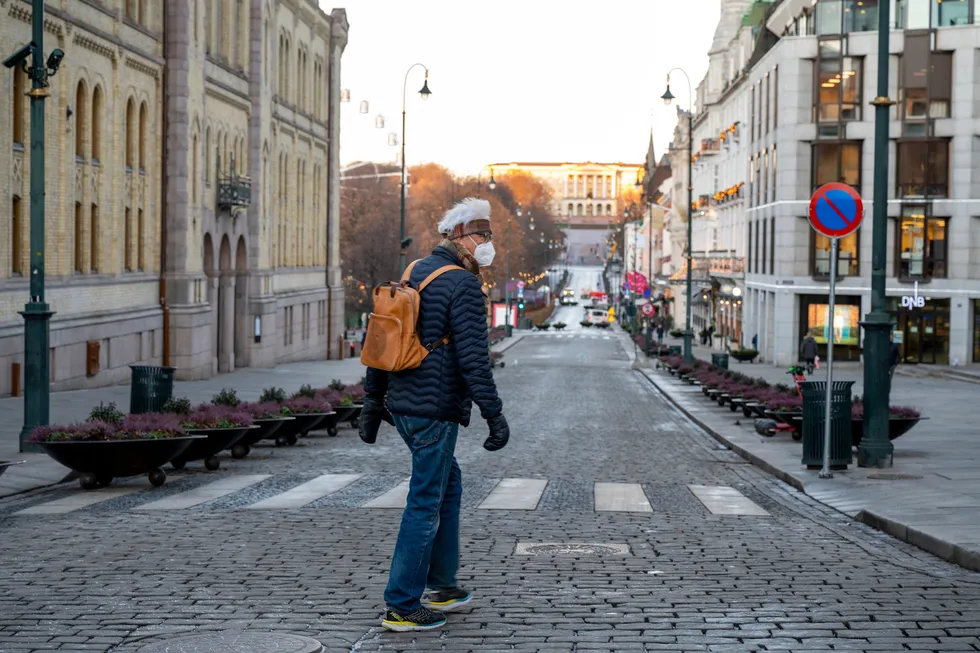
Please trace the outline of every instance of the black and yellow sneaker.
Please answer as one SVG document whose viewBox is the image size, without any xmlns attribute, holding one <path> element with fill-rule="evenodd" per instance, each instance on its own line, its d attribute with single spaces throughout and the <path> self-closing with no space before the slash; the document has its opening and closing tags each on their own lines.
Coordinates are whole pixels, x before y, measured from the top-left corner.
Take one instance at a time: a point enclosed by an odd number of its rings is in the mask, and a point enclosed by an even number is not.
<svg viewBox="0 0 980 653">
<path fill-rule="evenodd" d="M 454 611 L 468 604 L 473 598 L 472 593 L 460 588 L 437 592 L 433 592 L 425 599 L 423 599 L 423 605 L 430 610 L 444 613 Z"/>
<path fill-rule="evenodd" d="M 410 614 L 403 616 L 391 610 L 387 610 L 382 621 L 382 628 L 396 632 L 426 631 L 439 628 L 446 624 L 447 620 L 445 616 L 432 611 L 423 606 Z"/>
</svg>

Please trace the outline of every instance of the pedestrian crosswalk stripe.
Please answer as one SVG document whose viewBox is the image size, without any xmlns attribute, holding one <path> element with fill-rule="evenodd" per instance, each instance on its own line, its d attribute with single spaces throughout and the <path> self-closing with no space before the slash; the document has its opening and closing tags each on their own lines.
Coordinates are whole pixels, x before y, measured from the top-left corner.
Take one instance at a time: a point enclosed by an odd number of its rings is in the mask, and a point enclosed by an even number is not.
<svg viewBox="0 0 980 653">
<path fill-rule="evenodd" d="M 45 515 L 69 513 L 101 502 L 135 493 L 145 488 L 139 487 L 113 487 L 101 489 L 97 492 L 81 492 L 58 499 L 33 506 L 14 513 L 16 515 Z"/>
<path fill-rule="evenodd" d="M 501 479 L 484 501 L 480 504 L 479 509 L 485 509 L 535 510 L 548 483 L 547 479 L 530 479 L 506 478 Z"/>
<path fill-rule="evenodd" d="M 233 493 L 267 479 L 272 475 L 264 474 L 252 475 L 232 476 L 198 487 L 136 507 L 140 510 L 171 510 L 189 508 Z"/>
<path fill-rule="evenodd" d="M 641 485 L 633 483 L 604 483 L 596 482 L 594 488 L 595 510 L 599 512 L 633 512 L 652 513 L 653 509 Z"/>
<path fill-rule="evenodd" d="M 689 485 L 688 487 L 701 502 L 712 514 L 721 515 L 740 515 L 763 516 L 769 515 L 768 512 L 733 488 L 725 486 L 713 486 Z"/>
<path fill-rule="evenodd" d="M 246 506 L 247 509 L 278 509 L 299 508 L 340 490 L 361 478 L 364 474 L 324 474 L 289 490 Z"/>
<path fill-rule="evenodd" d="M 410 482 L 410 479 L 404 481 L 395 487 L 385 493 L 366 503 L 361 507 L 365 508 L 396 508 L 403 509 L 406 505 Z"/>
</svg>

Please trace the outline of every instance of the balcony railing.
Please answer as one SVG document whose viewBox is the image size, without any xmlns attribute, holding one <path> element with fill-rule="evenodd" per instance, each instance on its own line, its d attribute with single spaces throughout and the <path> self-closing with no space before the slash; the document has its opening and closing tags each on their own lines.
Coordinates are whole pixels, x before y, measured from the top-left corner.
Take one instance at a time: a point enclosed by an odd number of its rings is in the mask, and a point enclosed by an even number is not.
<svg viewBox="0 0 980 653">
<path fill-rule="evenodd" d="M 709 270 L 712 275 L 735 276 L 739 276 L 744 275 L 744 259 L 736 257 L 714 257 L 709 260 Z"/>
<path fill-rule="evenodd" d="M 721 150 L 721 144 L 719 139 L 702 139 L 699 152 L 703 155 L 711 155 L 719 153 Z"/>
<path fill-rule="evenodd" d="M 226 209 L 243 208 L 250 206 L 251 202 L 251 182 L 250 178 L 233 173 L 230 175 L 219 177 L 217 201 L 218 207 Z"/>
</svg>

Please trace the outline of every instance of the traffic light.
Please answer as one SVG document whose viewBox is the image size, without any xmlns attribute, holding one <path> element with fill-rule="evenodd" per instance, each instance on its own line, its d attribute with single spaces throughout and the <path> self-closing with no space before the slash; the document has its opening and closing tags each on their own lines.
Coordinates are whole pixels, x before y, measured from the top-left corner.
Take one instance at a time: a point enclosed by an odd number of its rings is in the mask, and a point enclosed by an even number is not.
<svg viewBox="0 0 980 653">
<path fill-rule="evenodd" d="M 524 311 L 524 302 L 522 298 L 518 303 L 519 314 L 522 318 Z"/>
</svg>

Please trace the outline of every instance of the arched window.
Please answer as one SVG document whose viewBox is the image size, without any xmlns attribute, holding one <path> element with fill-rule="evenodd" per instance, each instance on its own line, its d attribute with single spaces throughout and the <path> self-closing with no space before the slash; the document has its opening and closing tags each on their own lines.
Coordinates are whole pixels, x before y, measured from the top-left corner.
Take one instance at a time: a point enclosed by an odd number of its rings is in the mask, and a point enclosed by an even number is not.
<svg viewBox="0 0 980 653">
<path fill-rule="evenodd" d="M 12 105 L 12 141 L 23 145 L 27 142 L 25 126 L 26 84 L 26 74 L 19 67 L 15 67 L 11 70 L 12 76 L 12 86 L 13 90 Z"/>
<path fill-rule="evenodd" d="M 18 195 L 13 195 L 12 199 L 11 214 L 11 273 L 14 275 L 23 275 L 23 236 L 24 232 L 23 211 L 23 203 Z"/>
<path fill-rule="evenodd" d="M 211 128 L 207 126 L 205 134 L 204 146 L 205 154 L 205 172 L 204 176 L 206 185 L 210 185 L 212 178 L 212 145 L 213 147 Z"/>
<path fill-rule="evenodd" d="M 215 47 L 212 53 L 222 59 L 226 59 L 226 46 L 227 40 L 224 32 L 225 4 L 225 0 L 213 0 L 217 3 L 215 14 Z"/>
<path fill-rule="evenodd" d="M 574 204 L 570 203 L 568 205 L 567 215 L 569 216 L 573 216 L 574 214 Z"/>
<path fill-rule="evenodd" d="M 103 94 L 100 86 L 96 86 L 93 94 L 92 107 L 91 149 L 91 156 L 94 162 L 101 160 L 101 139 L 103 115 Z"/>
<path fill-rule="evenodd" d="M 90 258 L 90 271 L 97 273 L 99 269 L 99 208 L 97 204 L 93 203 L 90 209 L 90 250 L 89 254 Z"/>
<path fill-rule="evenodd" d="M 577 212 L 579 216 L 583 216 L 583 206 L 580 202 L 577 206 Z"/>
<path fill-rule="evenodd" d="M 130 206 L 126 206 L 124 210 L 124 269 L 128 272 L 132 271 L 133 236 L 132 229 L 132 210 Z"/>
<path fill-rule="evenodd" d="M 135 165 L 135 150 L 136 122 L 136 112 L 134 99 L 130 98 L 127 103 L 125 121 L 125 160 L 127 168 L 131 170 Z"/>
<path fill-rule="evenodd" d="M 147 165 L 146 153 L 148 134 L 148 109 L 147 105 L 144 101 L 140 107 L 139 117 L 138 146 L 138 158 L 139 170 L 141 174 L 145 173 Z"/>
<path fill-rule="evenodd" d="M 75 102 L 75 150 L 76 158 L 82 159 L 86 158 L 86 136 L 89 126 L 88 120 L 86 115 L 88 104 L 88 96 L 84 81 L 79 81 L 77 88 Z"/>
<path fill-rule="evenodd" d="M 205 27 L 206 31 L 205 35 L 206 47 L 206 51 L 209 55 L 213 50 L 213 27 L 214 23 L 213 18 L 214 14 L 213 7 L 213 0 L 203 0 L 205 3 Z"/>
<path fill-rule="evenodd" d="M 192 195 L 191 200 L 191 205 L 196 207 L 199 203 L 200 197 L 200 192 L 198 175 L 199 162 L 198 164 L 199 154 L 199 140 L 196 130 L 192 137 L 191 156 Z"/>
<path fill-rule="evenodd" d="M 137 209 L 137 266 L 138 270 L 143 271 L 145 268 L 145 260 L 144 256 L 145 250 L 145 214 L 144 209 L 141 207 Z"/>
<path fill-rule="evenodd" d="M 83 207 L 80 202 L 76 202 L 74 209 L 74 241 L 73 264 L 73 269 L 76 274 L 83 274 L 84 248 L 84 216 Z"/>
</svg>

